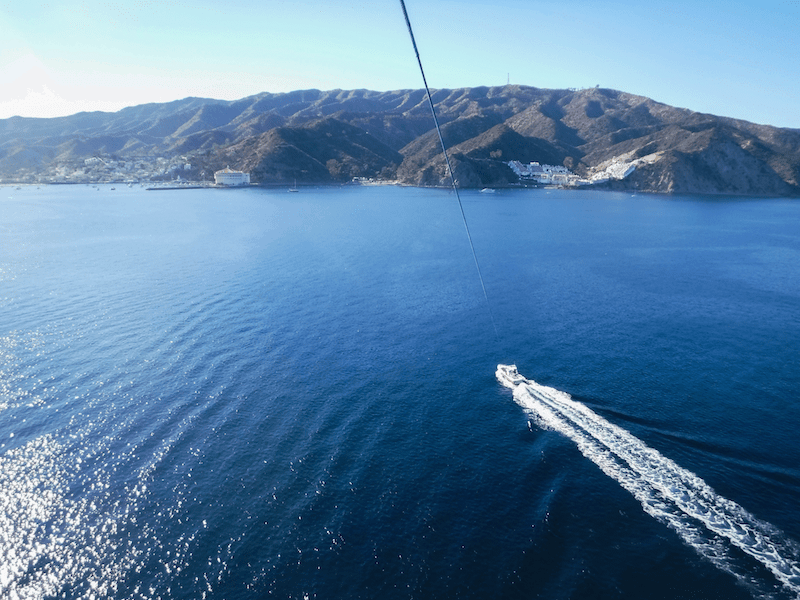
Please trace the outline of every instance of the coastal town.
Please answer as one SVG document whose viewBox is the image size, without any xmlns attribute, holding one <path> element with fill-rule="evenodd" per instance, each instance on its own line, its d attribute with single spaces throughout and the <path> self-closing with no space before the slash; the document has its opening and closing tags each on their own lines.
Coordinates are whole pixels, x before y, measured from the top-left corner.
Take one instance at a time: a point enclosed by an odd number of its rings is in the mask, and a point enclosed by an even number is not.
<svg viewBox="0 0 800 600">
<path fill-rule="evenodd" d="M 31 169 L 21 169 L 13 180 L 0 183 L 29 184 L 54 184 L 157 183 L 229 186 L 250 185 L 250 175 L 227 167 L 211 173 L 194 167 L 187 156 L 163 157 L 143 157 L 128 159 L 120 159 L 113 157 L 93 156 L 82 160 L 64 161 L 41 170 Z M 620 180 L 631 174 L 642 160 L 627 161 L 621 156 L 602 165 L 587 177 L 580 177 L 565 167 L 534 162 L 526 164 L 516 160 L 508 161 L 507 165 L 519 179 L 519 184 L 571 187 L 601 184 L 613 179 Z M 381 183 L 372 178 L 354 177 L 353 184 Z"/>
<path fill-rule="evenodd" d="M 123 159 L 110 156 L 98 156 L 82 159 L 63 161 L 44 167 L 20 168 L 12 179 L 7 181 L 0 180 L 1 183 L 42 184 L 65 184 L 74 183 L 79 184 L 173 182 L 188 181 L 213 183 L 214 172 L 208 173 L 193 167 L 186 156 L 177 156 L 169 158 L 149 156 Z"/>
</svg>

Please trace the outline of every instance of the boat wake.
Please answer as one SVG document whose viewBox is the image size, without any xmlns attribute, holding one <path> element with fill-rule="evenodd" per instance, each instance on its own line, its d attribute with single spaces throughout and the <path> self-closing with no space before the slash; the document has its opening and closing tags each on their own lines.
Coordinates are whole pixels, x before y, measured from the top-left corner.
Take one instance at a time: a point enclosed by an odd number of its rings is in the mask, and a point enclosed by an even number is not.
<svg viewBox="0 0 800 600">
<path fill-rule="evenodd" d="M 498 365 L 496 376 L 503 385 L 512 389 L 515 401 L 529 413 L 540 426 L 559 432 L 573 440 L 584 455 L 598 465 L 603 472 L 614 479 L 640 502 L 645 512 L 674 529 L 685 542 L 718 567 L 732 574 L 745 583 L 760 587 L 759 582 L 743 573 L 735 556 L 736 549 L 753 558 L 771 572 L 789 594 L 800 599 L 800 547 L 773 526 L 756 518 L 736 503 L 719 495 L 699 477 L 665 457 L 625 430 L 607 421 L 565 393 L 520 376 L 515 365 Z"/>
</svg>

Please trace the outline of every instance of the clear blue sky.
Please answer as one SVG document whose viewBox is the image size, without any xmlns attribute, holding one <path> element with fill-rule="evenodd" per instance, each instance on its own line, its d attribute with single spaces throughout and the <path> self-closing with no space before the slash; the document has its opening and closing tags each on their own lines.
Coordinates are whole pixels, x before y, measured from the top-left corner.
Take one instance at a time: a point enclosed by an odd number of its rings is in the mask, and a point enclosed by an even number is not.
<svg viewBox="0 0 800 600">
<path fill-rule="evenodd" d="M 262 92 L 283 92 L 308 88 L 392 90 L 423 87 L 398 0 L 346 1 L 294 0 L 231 1 L 137 0 L 0 0 L 0 116 L 59 116 L 86 110 L 117 110 L 125 106 L 197 96 L 231 100 Z M 675 106 L 784 127 L 800 127 L 800 0 L 716 1 L 679 0 L 665 1 L 406 0 L 430 86 L 436 89 L 513 83 L 545 88 L 608 87 L 648 97 Z"/>
</svg>

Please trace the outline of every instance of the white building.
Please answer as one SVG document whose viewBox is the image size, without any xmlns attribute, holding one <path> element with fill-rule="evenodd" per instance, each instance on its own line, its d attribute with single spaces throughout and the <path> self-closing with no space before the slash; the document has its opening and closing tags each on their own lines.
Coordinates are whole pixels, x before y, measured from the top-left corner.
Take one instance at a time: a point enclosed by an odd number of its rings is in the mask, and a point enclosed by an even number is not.
<svg viewBox="0 0 800 600">
<path fill-rule="evenodd" d="M 236 171 L 226 167 L 227 168 L 215 172 L 214 176 L 216 185 L 225 186 L 238 186 L 249 185 L 250 181 L 250 177 L 249 173 L 244 173 L 240 171 Z"/>
<path fill-rule="evenodd" d="M 569 171 L 566 167 L 543 164 L 536 162 L 532 162 L 526 165 L 518 161 L 511 161 L 507 164 L 522 180 L 531 180 L 540 184 L 569 185 L 573 183 L 578 177 Z"/>
</svg>

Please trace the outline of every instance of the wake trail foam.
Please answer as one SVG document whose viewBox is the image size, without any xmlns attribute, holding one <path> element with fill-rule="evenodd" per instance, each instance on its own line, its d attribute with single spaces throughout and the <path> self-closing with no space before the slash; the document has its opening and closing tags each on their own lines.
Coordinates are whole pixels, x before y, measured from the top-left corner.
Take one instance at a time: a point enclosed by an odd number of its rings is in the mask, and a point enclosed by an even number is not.
<svg viewBox="0 0 800 600">
<path fill-rule="evenodd" d="M 625 430 L 607 421 L 565 393 L 524 378 L 518 373 L 515 365 L 498 365 L 496 376 L 501 383 L 513 390 L 514 399 L 542 426 L 559 432 L 576 442 L 580 451 L 629 492 L 640 502 L 645 512 L 674 529 L 684 541 L 717 566 L 746 581 L 746 577 L 738 572 L 736 561 L 729 552 L 732 546 L 747 554 L 769 570 L 788 592 L 800 599 L 800 547 L 776 528 L 752 515 L 738 504 L 719 495 L 698 476 L 665 457 Z"/>
</svg>

